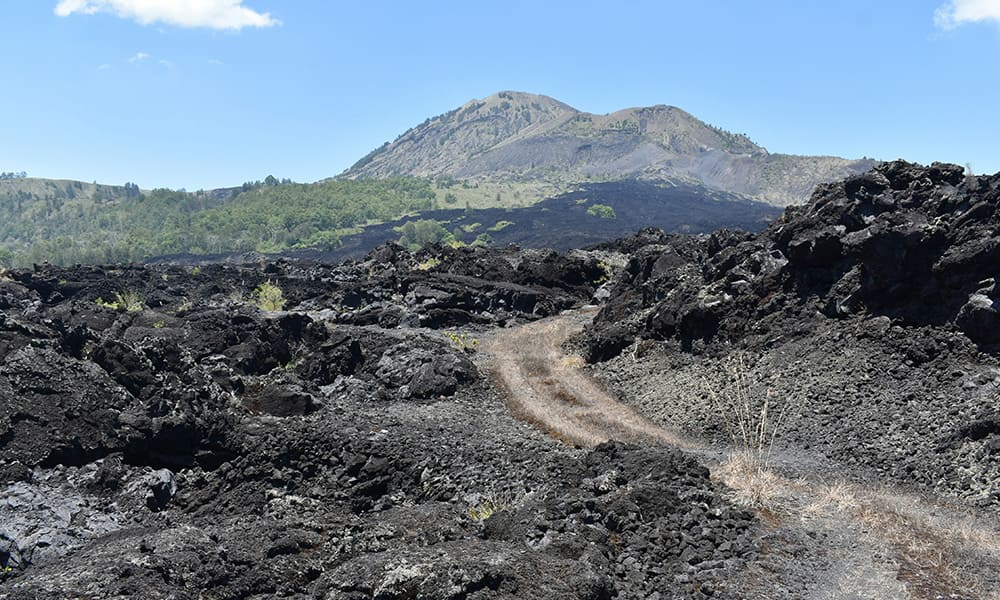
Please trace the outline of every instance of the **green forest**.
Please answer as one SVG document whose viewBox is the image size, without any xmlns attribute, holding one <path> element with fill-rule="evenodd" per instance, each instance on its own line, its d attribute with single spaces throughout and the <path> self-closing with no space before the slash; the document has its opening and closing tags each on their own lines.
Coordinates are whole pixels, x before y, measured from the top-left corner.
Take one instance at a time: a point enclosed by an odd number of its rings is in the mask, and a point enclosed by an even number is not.
<svg viewBox="0 0 1000 600">
<path fill-rule="evenodd" d="M 433 207 L 435 194 L 430 182 L 411 178 L 354 181 L 334 180 L 311 184 L 298 184 L 269 177 L 263 182 L 248 183 L 231 190 L 189 192 L 160 189 L 143 192 L 133 183 L 117 186 L 46 180 L 21 180 L 34 184 L 0 185 L 0 266 L 25 266 L 46 261 L 57 264 L 132 262 L 177 253 L 207 254 L 250 251 L 269 253 L 294 248 L 336 248 L 343 236 L 366 224 L 394 219 Z"/>
</svg>

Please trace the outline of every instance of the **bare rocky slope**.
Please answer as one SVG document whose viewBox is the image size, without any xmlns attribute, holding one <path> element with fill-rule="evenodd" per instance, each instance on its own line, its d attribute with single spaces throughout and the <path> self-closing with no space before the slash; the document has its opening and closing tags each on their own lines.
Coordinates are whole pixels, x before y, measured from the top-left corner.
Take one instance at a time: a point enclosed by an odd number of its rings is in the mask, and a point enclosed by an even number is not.
<svg viewBox="0 0 1000 600">
<path fill-rule="evenodd" d="M 779 444 L 806 450 L 867 476 L 952 496 L 982 507 L 1000 506 L 1000 399 L 1000 306 L 996 280 L 1000 246 L 1000 175 L 971 177 L 956 165 L 920 166 L 899 161 L 882 165 L 865 174 L 819 187 L 808 205 L 789 209 L 761 235 L 722 231 L 699 237 L 668 236 L 654 230 L 610 246 L 629 253 L 630 261 L 610 287 L 609 299 L 582 340 L 586 355 L 610 386 L 648 415 L 692 433 L 725 439 L 727 418 L 712 404 L 713 390 L 731 390 L 742 379 L 754 393 L 787 408 Z"/>
<path fill-rule="evenodd" d="M 736 135 L 708 125 L 679 108 L 664 105 L 626 109 L 602 116 L 579 111 L 550 97 L 517 92 L 502 92 L 480 100 L 473 100 L 445 114 L 429 119 L 361 159 L 342 176 L 350 178 L 379 178 L 403 175 L 426 177 L 450 176 L 460 179 L 547 179 L 563 182 L 631 178 L 698 183 L 779 206 L 804 202 L 817 184 L 868 170 L 875 162 L 866 160 L 772 154 L 743 135 Z"/>
<path fill-rule="evenodd" d="M 261 265 L 75 267 L 6 272 L 0 284 L 0 591 L 3 598 L 269 598 L 392 599 L 581 598 L 702 598 L 722 595 L 735 571 L 756 554 L 756 517 L 730 503 L 696 460 L 674 449 L 608 443 L 589 450 L 568 447 L 510 416 L 499 393 L 469 358 L 478 330 L 540 319 L 588 300 L 606 269 L 592 256 L 511 249 L 436 249 L 437 266 L 427 267 L 430 252 L 416 255 L 388 244 L 360 261 L 337 266 L 282 262 Z M 287 310 L 267 313 L 248 300 L 256 286 L 269 281 L 283 289 Z M 132 292 L 131 312 L 108 304 Z"/>
</svg>

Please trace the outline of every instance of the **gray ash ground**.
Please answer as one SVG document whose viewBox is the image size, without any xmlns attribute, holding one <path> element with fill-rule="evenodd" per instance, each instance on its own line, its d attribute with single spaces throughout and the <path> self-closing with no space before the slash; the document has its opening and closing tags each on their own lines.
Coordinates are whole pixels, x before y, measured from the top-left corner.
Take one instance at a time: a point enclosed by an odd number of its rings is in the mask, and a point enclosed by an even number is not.
<svg viewBox="0 0 1000 600">
<path fill-rule="evenodd" d="M 654 598 L 723 597 L 737 570 L 755 554 L 756 517 L 730 504 L 699 462 L 671 448 L 606 444 L 591 450 L 569 448 L 509 416 L 502 398 L 466 352 L 479 330 L 543 318 L 588 300 L 605 269 L 589 255 L 515 250 L 433 250 L 440 264 L 428 269 L 426 259 L 387 245 L 361 261 L 338 266 L 286 263 L 255 266 L 38 268 L 9 274 L 0 284 L 0 567 L 0 596 L 7 598 Z M 254 287 L 269 280 L 285 291 L 287 311 L 264 312 L 248 301 Z M 143 310 L 128 312 L 97 304 L 129 291 L 143 299 Z M 465 338 L 450 339 L 440 329 L 463 325 Z"/>
</svg>

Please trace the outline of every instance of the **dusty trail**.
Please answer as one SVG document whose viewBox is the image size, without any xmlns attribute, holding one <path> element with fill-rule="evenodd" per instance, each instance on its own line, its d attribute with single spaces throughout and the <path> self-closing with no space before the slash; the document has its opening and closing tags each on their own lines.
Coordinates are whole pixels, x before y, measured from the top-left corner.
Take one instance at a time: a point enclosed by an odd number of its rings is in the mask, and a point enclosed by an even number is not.
<svg viewBox="0 0 1000 600">
<path fill-rule="evenodd" d="M 582 362 L 578 357 L 566 357 L 560 346 L 568 337 L 577 332 L 592 318 L 597 309 L 590 308 L 514 328 L 499 330 L 484 342 L 483 347 L 488 369 L 506 390 L 508 406 L 514 415 L 539 427 L 568 444 L 583 447 L 592 447 L 611 439 L 637 443 L 669 444 L 692 449 L 694 444 L 646 419 L 630 408 L 622 404 L 579 368 Z"/>
<path fill-rule="evenodd" d="M 762 558 L 744 574 L 746 598 L 795 598 L 814 599 L 867 598 L 1000 600 L 1000 526 L 995 519 L 972 515 L 942 499 L 920 497 L 870 485 L 857 485 L 829 479 L 829 464 L 796 451 L 775 456 L 775 466 L 787 474 L 768 477 L 769 503 L 760 513 L 766 528 Z M 511 413 L 570 445 L 590 447 L 611 439 L 641 444 L 671 444 L 698 455 L 713 468 L 713 474 L 738 491 L 746 482 L 727 474 L 723 462 L 732 449 L 714 447 L 662 427 L 622 403 L 582 370 L 582 359 L 562 353 L 561 344 L 591 320 L 597 309 L 590 307 L 526 325 L 497 331 L 484 340 L 478 360 L 504 390 Z"/>
</svg>

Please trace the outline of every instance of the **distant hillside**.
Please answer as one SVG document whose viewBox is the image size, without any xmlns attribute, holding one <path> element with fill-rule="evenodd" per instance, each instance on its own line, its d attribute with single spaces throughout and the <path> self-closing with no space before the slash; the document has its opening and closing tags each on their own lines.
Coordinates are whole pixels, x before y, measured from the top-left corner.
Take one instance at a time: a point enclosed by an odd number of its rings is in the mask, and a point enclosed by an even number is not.
<svg viewBox="0 0 1000 600">
<path fill-rule="evenodd" d="M 47 261 L 55 264 L 133 262 L 172 253 L 280 252 L 294 247 L 330 249 L 338 247 L 342 236 L 357 233 L 363 225 L 399 218 L 434 206 L 435 193 L 428 181 L 408 178 L 397 178 L 375 181 L 334 181 L 311 184 L 281 183 L 269 176 L 268 183 L 254 182 L 234 189 L 192 193 L 162 189 L 143 191 L 134 186 L 105 186 L 80 182 L 31 179 L 0 181 L 0 266 L 26 266 Z"/>
<path fill-rule="evenodd" d="M 377 180 L 334 180 L 311 184 L 282 183 L 270 177 L 267 183 L 255 182 L 233 189 L 191 193 L 162 189 L 143 191 L 134 186 L 105 186 L 72 181 L 24 180 L 0 188 L 0 268 L 46 262 L 58 264 L 136 262 L 160 258 L 182 262 L 210 262 L 248 255 L 281 254 L 324 260 L 339 260 L 363 255 L 385 241 L 398 241 L 414 248 L 434 242 L 453 244 L 507 244 L 564 249 L 610 240 L 652 225 L 673 232 L 701 233 L 724 227 L 758 230 L 778 215 L 779 209 L 697 184 L 669 184 L 630 180 L 572 185 L 572 189 L 530 206 L 520 206 L 515 192 L 504 186 L 482 187 L 513 197 L 512 201 L 475 196 L 483 190 L 453 182 L 413 178 L 393 178 Z M 439 201 L 441 194 L 463 198 L 460 202 Z"/>
<path fill-rule="evenodd" d="M 747 196 L 779 207 L 804 202 L 818 183 L 835 180 L 868 170 L 876 161 L 823 157 L 771 154 L 745 136 L 710 126 L 677 107 L 663 106 L 624 109 L 604 116 L 585 113 L 549 97 L 518 92 L 502 92 L 481 100 L 473 100 L 456 109 L 424 122 L 361 159 L 340 177 L 351 179 L 406 176 L 425 177 L 451 177 L 461 180 L 544 182 L 555 184 L 634 178 L 702 183 L 713 188 Z"/>
<path fill-rule="evenodd" d="M 578 185 L 574 190 L 524 208 L 447 209 L 427 211 L 415 216 L 368 227 L 358 234 L 343 237 L 341 246 L 326 251 L 292 250 L 291 256 L 318 260 L 333 261 L 362 257 L 377 246 L 388 241 L 407 242 L 407 231 L 414 229 L 428 237 L 417 241 L 410 249 L 429 242 L 467 244 L 516 245 L 532 248 L 543 247 L 564 250 L 588 246 L 631 235 L 646 227 L 656 227 L 671 233 L 699 234 L 727 228 L 755 231 L 763 230 L 768 222 L 781 214 L 781 209 L 762 203 L 747 201 L 737 196 L 696 185 L 669 186 L 633 180 Z M 174 257 L 174 262 L 192 262 L 192 257 Z"/>
</svg>

